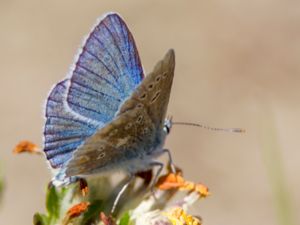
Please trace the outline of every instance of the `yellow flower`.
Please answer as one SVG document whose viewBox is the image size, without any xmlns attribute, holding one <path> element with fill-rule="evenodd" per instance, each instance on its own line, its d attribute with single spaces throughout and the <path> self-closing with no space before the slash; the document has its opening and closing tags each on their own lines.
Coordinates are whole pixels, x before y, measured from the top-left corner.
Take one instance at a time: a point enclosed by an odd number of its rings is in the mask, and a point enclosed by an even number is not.
<svg viewBox="0 0 300 225">
<path fill-rule="evenodd" d="M 171 209 L 171 211 L 167 213 L 164 213 L 164 214 L 170 221 L 173 225 L 201 225 L 201 221 L 197 218 L 192 216 L 192 215 L 187 214 L 182 208 L 178 207 Z"/>
</svg>

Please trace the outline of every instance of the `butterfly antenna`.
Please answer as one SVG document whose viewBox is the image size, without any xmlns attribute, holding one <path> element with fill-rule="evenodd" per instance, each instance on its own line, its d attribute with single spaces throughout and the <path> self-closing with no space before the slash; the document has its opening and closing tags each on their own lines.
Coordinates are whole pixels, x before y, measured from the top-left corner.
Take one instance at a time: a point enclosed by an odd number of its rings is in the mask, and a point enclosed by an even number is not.
<svg viewBox="0 0 300 225">
<path fill-rule="evenodd" d="M 195 123 L 183 122 L 173 122 L 172 125 L 180 125 L 193 126 L 202 128 L 213 131 L 222 131 L 229 132 L 240 133 L 244 133 L 245 131 L 245 129 L 239 128 L 217 128 L 204 125 Z"/>
</svg>

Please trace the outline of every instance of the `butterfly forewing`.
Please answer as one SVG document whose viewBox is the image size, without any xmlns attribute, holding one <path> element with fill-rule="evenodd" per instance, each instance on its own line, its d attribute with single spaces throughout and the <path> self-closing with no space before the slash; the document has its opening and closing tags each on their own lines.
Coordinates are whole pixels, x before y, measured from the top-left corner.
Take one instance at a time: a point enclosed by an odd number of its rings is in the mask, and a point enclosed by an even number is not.
<svg viewBox="0 0 300 225">
<path fill-rule="evenodd" d="M 157 63 L 152 73 L 148 75 L 130 97 L 122 106 L 116 118 L 110 123 L 95 133 L 92 137 L 88 138 L 85 142 L 74 154 L 67 166 L 66 173 L 67 176 L 86 175 L 107 170 L 114 168 L 119 168 L 127 162 L 141 159 L 146 155 L 150 155 L 161 143 L 161 137 L 163 122 L 164 121 L 170 94 L 174 73 L 175 60 L 174 51 L 170 50 L 166 55 L 164 59 Z M 134 165 L 129 166 L 134 168 Z"/>
<path fill-rule="evenodd" d="M 85 142 L 86 138 L 92 135 L 113 119 L 121 103 L 128 98 L 143 78 L 143 72 L 139 57 L 134 40 L 124 21 L 116 13 L 111 13 L 103 17 L 88 37 L 83 47 L 69 78 L 57 84 L 52 90 L 48 97 L 46 107 L 46 122 L 44 130 L 44 150 L 48 160 L 53 168 L 62 167 L 72 156 L 74 151 Z"/>
<path fill-rule="evenodd" d="M 68 93 L 67 101 L 71 109 L 83 116 L 103 123 L 111 122 L 121 103 L 130 96 L 133 91 L 143 78 L 143 72 L 139 57 L 134 40 L 124 21 L 116 13 L 106 15 L 93 30 L 88 37 L 83 47 L 71 76 L 71 84 Z"/>
<path fill-rule="evenodd" d="M 119 112 L 121 114 L 135 106 L 137 104 L 142 104 L 145 108 L 149 116 L 157 128 L 160 129 L 163 125 L 166 114 L 168 104 L 174 75 L 175 63 L 175 55 L 174 50 L 170 49 L 165 56 L 163 60 L 159 61 L 156 65 L 153 71 L 149 74 L 147 76 L 132 95 L 122 106 Z"/>
</svg>

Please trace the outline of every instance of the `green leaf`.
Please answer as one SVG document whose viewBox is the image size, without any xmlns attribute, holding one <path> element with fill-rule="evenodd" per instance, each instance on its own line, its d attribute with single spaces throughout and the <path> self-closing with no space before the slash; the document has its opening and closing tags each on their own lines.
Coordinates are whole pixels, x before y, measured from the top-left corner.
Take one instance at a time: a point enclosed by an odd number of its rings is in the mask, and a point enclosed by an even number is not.
<svg viewBox="0 0 300 225">
<path fill-rule="evenodd" d="M 128 225 L 130 220 L 130 217 L 129 212 L 125 212 L 127 213 L 124 213 L 120 220 L 119 225 Z"/>
<path fill-rule="evenodd" d="M 49 220 L 46 215 L 38 213 L 35 213 L 33 219 L 33 224 L 36 225 L 49 225 Z"/>
<path fill-rule="evenodd" d="M 59 194 L 54 186 L 53 186 L 48 189 L 46 200 L 46 208 L 49 215 L 49 217 L 56 218 L 56 219 L 59 218 L 60 206 L 60 198 Z"/>
</svg>

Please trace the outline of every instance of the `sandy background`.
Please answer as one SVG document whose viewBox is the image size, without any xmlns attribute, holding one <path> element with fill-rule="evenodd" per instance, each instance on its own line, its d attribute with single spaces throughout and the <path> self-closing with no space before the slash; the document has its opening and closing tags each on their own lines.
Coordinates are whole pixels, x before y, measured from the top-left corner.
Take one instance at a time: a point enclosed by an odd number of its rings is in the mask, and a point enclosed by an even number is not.
<svg viewBox="0 0 300 225">
<path fill-rule="evenodd" d="M 175 120 L 198 122 L 220 127 L 243 127 L 248 131 L 244 134 L 221 133 L 188 127 L 174 127 L 166 145 L 172 150 L 175 162 L 183 168 L 187 178 L 202 182 L 209 186 L 213 195 L 195 206 L 194 211 L 204 219 L 204 224 L 216 225 L 223 224 L 237 225 L 270 224 L 279 224 L 280 213 L 277 206 L 278 191 L 273 184 L 277 182 L 272 175 L 276 169 L 268 170 L 277 161 L 272 151 L 279 150 L 279 161 L 282 174 L 283 183 L 289 196 L 292 214 L 289 218 L 299 224 L 300 216 L 295 214 L 300 208 L 299 175 L 300 163 L 299 136 L 300 118 L 300 1 L 285 1 L 258 0 L 246 1 L 229 0 L 191 1 L 98 1 L 53 0 L 49 1 L 31 0 L 0 0 L 0 7 L 0 141 L 0 161 L 1 171 L 5 178 L 6 188 L 0 210 L 0 224 L 16 225 L 23 224 L 32 224 L 32 214 L 37 211 L 43 211 L 45 186 L 50 177 L 45 161 L 39 157 L 23 155 L 15 157 L 10 151 L 19 140 L 28 139 L 42 145 L 43 105 L 50 87 L 65 76 L 84 35 L 88 33 L 96 18 L 108 11 L 117 11 L 122 15 L 134 35 L 144 67 L 148 72 L 170 47 L 176 50 L 176 72 L 169 109 Z M 271 153 L 266 150 L 270 144 Z"/>
</svg>

